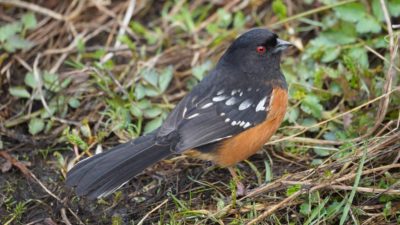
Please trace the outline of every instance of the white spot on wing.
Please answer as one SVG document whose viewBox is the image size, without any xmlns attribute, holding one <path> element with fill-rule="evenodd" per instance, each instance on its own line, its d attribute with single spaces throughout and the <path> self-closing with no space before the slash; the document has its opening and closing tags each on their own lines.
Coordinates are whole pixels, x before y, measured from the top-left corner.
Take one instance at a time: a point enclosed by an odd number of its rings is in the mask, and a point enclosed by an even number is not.
<svg viewBox="0 0 400 225">
<path fill-rule="evenodd" d="M 222 96 L 217 96 L 212 98 L 212 101 L 217 102 L 222 101 L 228 98 L 228 96 L 220 95 Z"/>
<path fill-rule="evenodd" d="M 182 117 L 185 117 L 187 111 L 187 107 L 184 107 L 183 114 L 182 112 Z"/>
<path fill-rule="evenodd" d="M 204 105 L 200 108 L 202 109 L 204 109 L 208 108 L 214 104 L 212 103 L 208 103 Z"/>
<path fill-rule="evenodd" d="M 224 90 L 221 90 L 217 92 L 217 95 L 220 95 L 224 93 Z"/>
<path fill-rule="evenodd" d="M 196 113 L 192 115 L 187 118 L 187 119 L 191 119 L 196 117 L 200 114 L 198 113 Z"/>
<path fill-rule="evenodd" d="M 265 110 L 265 105 L 267 96 L 265 97 L 261 100 L 260 101 L 257 105 L 255 110 L 256 112 L 260 111 Z"/>
<path fill-rule="evenodd" d="M 233 126 L 234 126 L 238 123 L 236 121 L 232 121 L 231 124 Z"/>
<path fill-rule="evenodd" d="M 226 118 L 225 121 L 225 123 L 228 123 L 230 120 L 230 118 Z"/>
<path fill-rule="evenodd" d="M 225 113 L 222 112 L 220 115 L 221 116 L 225 116 Z"/>
<path fill-rule="evenodd" d="M 249 99 L 247 99 L 240 104 L 238 109 L 241 110 L 241 111 L 246 109 L 250 107 L 252 103 L 253 102 Z"/>
<path fill-rule="evenodd" d="M 242 122 L 238 125 L 242 127 L 243 126 L 244 126 L 246 122 L 244 121 L 240 121 Z"/>
<path fill-rule="evenodd" d="M 233 105 L 237 102 L 237 98 L 233 97 L 230 98 L 224 103 L 229 106 L 231 105 Z"/>
<path fill-rule="evenodd" d="M 250 122 L 246 122 L 248 123 L 244 124 L 243 128 L 246 128 L 250 126 L 252 124 Z"/>
</svg>

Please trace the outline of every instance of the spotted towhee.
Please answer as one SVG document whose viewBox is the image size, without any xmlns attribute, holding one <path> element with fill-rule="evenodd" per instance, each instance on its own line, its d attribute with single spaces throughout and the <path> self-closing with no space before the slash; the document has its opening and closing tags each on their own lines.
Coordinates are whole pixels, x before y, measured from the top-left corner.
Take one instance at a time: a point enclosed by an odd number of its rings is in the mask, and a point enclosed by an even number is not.
<svg viewBox="0 0 400 225">
<path fill-rule="evenodd" d="M 223 55 L 214 69 L 188 94 L 181 100 L 159 129 L 151 133 L 84 160 L 80 162 L 68 172 L 66 185 L 76 187 L 77 195 L 85 195 L 91 198 L 103 197 L 113 192 L 146 168 L 172 154 L 185 153 L 203 159 L 212 161 L 224 167 L 229 167 L 249 157 L 262 147 L 279 127 L 284 117 L 287 105 L 287 84 L 280 68 L 281 52 L 292 44 L 285 41 L 278 39 L 277 35 L 266 29 L 252 29 L 236 39 Z"/>
</svg>

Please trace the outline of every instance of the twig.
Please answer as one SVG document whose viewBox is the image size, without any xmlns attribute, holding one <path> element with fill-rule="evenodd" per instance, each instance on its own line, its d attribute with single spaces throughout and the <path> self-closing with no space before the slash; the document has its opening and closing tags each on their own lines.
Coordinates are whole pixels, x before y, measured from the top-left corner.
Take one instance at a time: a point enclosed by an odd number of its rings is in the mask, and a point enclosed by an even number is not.
<svg viewBox="0 0 400 225">
<path fill-rule="evenodd" d="M 137 225 L 142 225 L 149 216 L 154 212 L 160 208 L 169 201 L 167 200 L 169 199 L 166 199 L 157 206 L 149 212 L 139 221 Z"/>
<path fill-rule="evenodd" d="M 254 219 L 250 221 L 250 222 L 246 224 L 249 225 L 255 224 L 261 221 L 268 216 L 288 203 L 295 199 L 302 194 L 306 193 L 306 191 L 304 190 L 300 190 L 298 191 L 286 198 L 282 201 L 270 207 L 260 215 Z"/>
<path fill-rule="evenodd" d="M 18 0 L 0 0 L 0 4 L 5 4 L 12 5 L 30 10 L 31 11 L 36 12 L 41 14 L 46 15 L 52 18 L 59 20 L 65 20 L 64 16 L 58 13 L 46 8 L 39 6 L 35 4 L 22 1 Z"/>
<path fill-rule="evenodd" d="M 40 96 L 41 101 L 45 109 L 49 115 L 53 115 L 52 114 L 49 108 L 45 99 L 44 94 L 42 90 L 43 84 L 41 77 L 39 73 L 38 67 L 39 59 L 40 59 L 42 55 L 40 52 L 35 59 L 33 67 L 33 74 L 36 81 L 38 85 L 36 90 L 37 90 Z"/>
<path fill-rule="evenodd" d="M 68 225 L 72 225 L 72 224 L 69 220 L 66 214 L 66 212 L 65 208 L 62 208 L 61 211 L 61 216 L 63 220 L 64 223 Z"/>
<path fill-rule="evenodd" d="M 121 44 L 121 42 L 119 38 L 123 36 L 124 35 L 126 31 L 126 27 L 127 27 L 133 15 L 135 8 L 136 4 L 136 0 L 131 0 L 129 1 L 129 5 L 128 7 L 121 25 L 117 35 L 116 40 L 114 47 L 117 48 L 119 48 Z M 107 61 L 113 57 L 115 53 L 112 52 L 108 52 L 101 60 L 102 64 L 103 63 Z"/>
</svg>

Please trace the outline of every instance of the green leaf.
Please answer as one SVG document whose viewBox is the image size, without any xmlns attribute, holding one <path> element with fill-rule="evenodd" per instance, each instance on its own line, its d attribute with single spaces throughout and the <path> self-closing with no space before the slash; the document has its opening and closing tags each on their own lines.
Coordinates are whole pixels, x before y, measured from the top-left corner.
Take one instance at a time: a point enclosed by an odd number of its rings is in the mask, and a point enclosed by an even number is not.
<svg viewBox="0 0 400 225">
<path fill-rule="evenodd" d="M 76 98 L 70 98 L 68 102 L 68 104 L 71 108 L 75 108 L 75 109 L 79 107 L 80 105 L 80 101 Z"/>
<path fill-rule="evenodd" d="M 311 205 L 309 203 L 305 202 L 301 204 L 300 207 L 300 213 L 305 216 L 309 215 L 311 212 Z"/>
<path fill-rule="evenodd" d="M 305 118 L 299 122 L 299 124 L 305 127 L 310 127 L 316 124 L 317 124 L 317 120 L 313 118 Z M 319 127 L 315 127 L 307 129 L 311 132 L 315 132 L 319 131 Z"/>
<path fill-rule="evenodd" d="M 57 74 L 54 74 L 47 71 L 46 70 L 43 74 L 43 83 L 46 89 L 53 92 L 57 92 L 61 90 L 61 85 L 59 80 Z"/>
<path fill-rule="evenodd" d="M 246 20 L 245 16 L 242 11 L 239 11 L 235 14 L 234 19 L 233 26 L 236 28 L 243 28 L 246 23 Z"/>
<path fill-rule="evenodd" d="M 160 95 L 159 91 L 152 86 L 146 85 L 144 90 L 146 95 L 147 96 L 151 97 L 155 97 Z"/>
<path fill-rule="evenodd" d="M 339 18 L 346 21 L 352 22 L 356 22 L 360 20 L 364 17 L 365 13 L 365 7 L 360 3 L 354 2 L 356 3 L 351 3 L 340 6 L 335 8 L 336 13 Z"/>
<path fill-rule="evenodd" d="M 8 39 L 20 32 L 21 32 L 22 28 L 21 24 L 17 22 L 13 22 L 15 23 L 8 24 L 0 27 L 0 42 L 3 42 Z"/>
<path fill-rule="evenodd" d="M 57 105 L 55 104 L 50 104 L 48 107 L 49 110 L 43 110 L 41 114 L 40 115 L 41 118 L 43 119 L 52 117 L 54 114 L 58 109 Z"/>
<path fill-rule="evenodd" d="M 37 23 L 35 15 L 33 13 L 29 12 L 29 13 L 23 15 L 21 19 L 21 20 L 23 24 L 26 29 L 32 29 L 36 27 L 37 25 Z"/>
<path fill-rule="evenodd" d="M 323 148 L 321 148 L 317 146 L 315 147 L 313 147 L 313 151 L 319 156 L 325 157 L 330 155 L 331 153 L 331 152 Z"/>
<path fill-rule="evenodd" d="M 24 82 L 27 86 L 28 86 L 32 88 L 36 88 L 38 85 L 38 83 L 34 76 L 33 72 L 29 72 L 25 75 Z"/>
<path fill-rule="evenodd" d="M 31 48 L 34 44 L 33 43 L 18 36 L 12 36 L 5 42 L 3 46 L 6 51 L 10 52 L 14 52 L 17 50 L 27 50 Z"/>
<path fill-rule="evenodd" d="M 224 28 L 228 27 L 230 25 L 232 18 L 232 17 L 231 13 L 227 12 L 224 8 L 219 8 L 217 12 L 218 18 L 218 23 L 219 27 Z"/>
<path fill-rule="evenodd" d="M 193 76 L 197 78 L 199 81 L 203 79 L 206 74 L 206 72 L 210 70 L 212 67 L 212 62 L 208 60 L 209 61 L 207 61 L 200 65 L 196 66 L 192 68 L 192 72 Z"/>
<path fill-rule="evenodd" d="M 321 59 L 322 62 L 326 63 L 334 61 L 336 59 L 337 59 L 341 52 L 341 48 L 339 47 L 331 47 L 333 48 L 329 48 L 325 49 L 325 51 Z"/>
<path fill-rule="evenodd" d="M 150 132 L 155 130 L 156 129 L 161 126 L 162 122 L 162 118 L 160 117 L 158 117 L 152 120 L 147 123 L 146 124 L 144 128 L 144 133 L 146 134 Z"/>
<path fill-rule="evenodd" d="M 368 55 L 366 50 L 367 49 L 358 47 L 359 48 L 351 48 L 348 53 L 348 54 L 354 61 L 354 63 L 360 65 L 360 67 L 364 69 L 368 69 L 369 67 Z"/>
<path fill-rule="evenodd" d="M 284 4 L 282 0 L 274 0 L 272 4 L 272 8 L 273 12 L 277 15 L 280 20 L 281 20 L 287 17 L 287 8 L 285 4 Z"/>
<path fill-rule="evenodd" d="M 295 123 L 297 119 L 299 116 L 299 112 L 298 108 L 291 108 L 288 112 L 286 116 L 287 116 L 287 120 L 291 123 Z"/>
<path fill-rule="evenodd" d="M 307 95 L 303 100 L 301 105 L 301 109 L 305 112 L 312 115 L 317 118 L 321 118 L 323 109 L 323 107 L 320 103 L 318 97 L 314 95 Z"/>
<path fill-rule="evenodd" d="M 373 0 L 371 6 L 372 4 L 372 10 L 374 15 L 378 20 L 383 21 L 385 20 L 383 12 L 381 7 L 380 0 Z"/>
<path fill-rule="evenodd" d="M 32 118 L 30 121 L 28 127 L 29 125 L 29 132 L 33 135 L 35 135 L 43 130 L 45 126 L 44 120 L 39 118 Z"/>
<path fill-rule="evenodd" d="M 152 107 L 154 108 L 146 109 L 144 112 L 144 117 L 147 118 L 154 118 L 160 115 L 163 111 L 161 108 L 157 107 Z"/>
<path fill-rule="evenodd" d="M 158 82 L 160 91 L 163 92 L 166 90 L 172 79 L 173 75 L 173 68 L 174 67 L 170 66 L 166 68 L 159 77 L 159 81 Z"/>
<path fill-rule="evenodd" d="M 388 9 L 391 16 L 395 17 L 399 17 L 400 15 L 400 0 L 389 0 L 388 3 Z"/>
<path fill-rule="evenodd" d="M 136 99 L 140 100 L 141 99 L 145 96 L 145 89 L 143 85 L 142 84 L 138 84 L 135 88 L 135 95 Z"/>
<path fill-rule="evenodd" d="M 144 110 L 152 106 L 150 101 L 146 99 L 145 99 L 141 100 L 141 101 L 137 103 L 138 108 L 142 110 Z"/>
<path fill-rule="evenodd" d="M 158 78 L 158 74 L 156 70 L 154 69 L 144 69 L 142 72 L 142 77 L 148 82 L 155 87 L 157 86 Z"/>
<path fill-rule="evenodd" d="M 23 98 L 30 98 L 31 95 L 30 94 L 25 88 L 26 87 L 20 86 L 13 86 L 15 87 L 11 87 L 10 86 L 9 91 L 12 96 Z"/>
<path fill-rule="evenodd" d="M 287 196 L 291 196 L 292 195 L 301 189 L 301 185 L 300 184 L 296 184 L 296 185 L 289 186 L 287 189 L 286 194 Z"/>
<path fill-rule="evenodd" d="M 381 27 L 378 21 L 373 17 L 369 15 L 367 15 L 360 20 L 359 20 L 356 26 L 356 28 L 357 32 L 362 34 L 365 33 L 378 33 L 381 31 Z"/>
<path fill-rule="evenodd" d="M 136 104 L 132 104 L 130 107 L 130 110 L 131 114 L 137 118 L 141 118 L 143 116 L 143 112 L 142 111 Z"/>
</svg>

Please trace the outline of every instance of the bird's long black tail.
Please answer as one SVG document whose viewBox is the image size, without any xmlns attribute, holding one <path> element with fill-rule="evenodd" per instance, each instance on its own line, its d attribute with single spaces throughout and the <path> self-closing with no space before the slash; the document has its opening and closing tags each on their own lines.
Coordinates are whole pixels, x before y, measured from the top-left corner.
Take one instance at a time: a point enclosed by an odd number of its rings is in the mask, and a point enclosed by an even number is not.
<svg viewBox="0 0 400 225">
<path fill-rule="evenodd" d="M 170 147 L 169 145 L 164 145 L 156 144 L 155 135 L 151 134 L 149 135 L 140 137 L 135 140 L 117 146 L 110 150 L 86 159 L 80 162 L 68 172 L 66 182 L 67 186 L 74 187 L 76 188 L 76 193 L 80 196 L 87 196 L 92 199 L 106 196 L 116 190 L 146 168 L 171 154 Z"/>
</svg>

